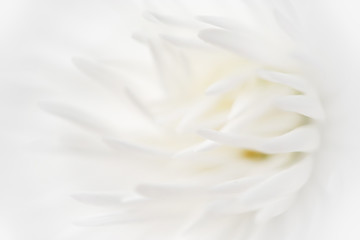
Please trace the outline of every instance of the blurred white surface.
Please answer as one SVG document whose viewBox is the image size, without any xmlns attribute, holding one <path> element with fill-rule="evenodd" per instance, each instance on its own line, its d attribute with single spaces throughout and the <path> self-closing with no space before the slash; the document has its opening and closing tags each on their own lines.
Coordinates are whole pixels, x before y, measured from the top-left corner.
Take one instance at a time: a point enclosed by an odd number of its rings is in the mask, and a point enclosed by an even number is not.
<svg viewBox="0 0 360 240">
<path fill-rule="evenodd" d="M 142 49 L 134 48 L 130 35 L 137 28 L 141 14 L 133 1 L 97 0 L 86 1 L 82 0 L 18 0 L 2 1 L 0 3 L 0 114 L 1 147 L 0 172 L 0 238 L 6 240 L 44 240 L 55 239 L 58 234 L 71 225 L 73 220 L 65 213 L 74 211 L 66 205 L 72 201 L 68 196 L 72 191 L 81 190 L 112 189 L 119 186 L 111 180 L 117 178 L 118 172 L 108 172 L 109 178 L 101 182 L 95 182 L 94 175 L 107 171 L 108 164 L 119 165 L 114 161 L 106 162 L 106 166 L 90 158 L 87 163 L 74 157 L 53 153 L 58 145 L 56 137 L 64 128 L 72 128 L 69 124 L 50 116 L 39 109 L 37 103 L 44 99 L 51 99 L 61 96 L 71 96 L 83 87 L 80 81 L 86 81 L 71 64 L 71 56 L 82 55 L 103 58 L 110 58 L 114 56 L 123 56 L 127 59 L 135 59 L 142 54 Z M 358 104 L 359 100 L 360 80 L 358 71 L 360 62 L 359 51 L 360 34 L 358 30 L 360 25 L 359 4 L 356 0 L 334 1 L 308 1 L 307 7 L 312 20 L 316 14 L 320 18 L 318 28 L 329 37 L 329 42 L 318 43 L 325 52 L 331 49 L 331 45 L 339 47 L 331 54 L 343 59 L 334 59 L 333 64 L 338 64 L 338 71 L 330 70 L 331 78 L 339 80 L 338 84 L 340 93 L 333 92 L 334 88 L 329 91 L 328 105 L 332 113 L 329 117 L 334 130 L 329 136 L 328 142 L 334 148 L 326 154 L 331 159 L 329 168 L 337 168 L 341 174 L 334 176 L 333 205 L 329 208 L 332 227 L 318 231 L 330 231 L 329 237 L 336 239 L 357 239 L 360 235 L 357 225 L 360 217 L 358 202 L 360 198 L 358 185 L 360 181 L 359 127 L 360 117 Z M 120 47 L 115 49 L 105 46 L 113 46 L 116 41 Z M 97 85 L 90 85 L 90 93 Z M 80 212 L 89 210 L 79 206 Z M 332 100 L 331 94 L 335 94 L 336 102 Z M 75 133 L 82 130 L 72 127 Z M 324 8 L 324 15 L 321 14 L 320 8 Z M 68 89 L 69 84 L 73 86 L 72 90 Z"/>
</svg>

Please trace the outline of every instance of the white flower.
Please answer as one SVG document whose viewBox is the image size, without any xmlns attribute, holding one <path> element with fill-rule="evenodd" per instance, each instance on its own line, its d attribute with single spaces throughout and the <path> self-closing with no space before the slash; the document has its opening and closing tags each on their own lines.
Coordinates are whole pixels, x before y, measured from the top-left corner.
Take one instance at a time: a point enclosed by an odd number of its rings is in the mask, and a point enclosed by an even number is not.
<svg viewBox="0 0 360 240">
<path fill-rule="evenodd" d="M 286 2 L 265 3 L 261 1 L 235 5 L 242 16 L 199 16 L 197 20 L 173 16 L 160 12 L 146 12 L 145 17 L 149 22 L 140 34 L 133 37 L 147 47 L 155 63 L 158 75 L 147 74 L 139 79 L 118 75 L 120 67 L 117 61 L 93 60 L 74 58 L 74 63 L 83 73 L 105 85 L 111 94 L 111 107 L 99 103 L 91 107 L 92 114 L 68 104 L 53 102 L 42 103 L 42 107 L 52 113 L 68 119 L 93 132 L 109 146 L 117 151 L 117 158 L 122 160 L 127 169 L 133 169 L 128 174 L 129 180 L 123 190 L 116 193 L 74 193 L 74 198 L 82 202 L 111 208 L 111 213 L 80 222 L 84 226 L 132 223 L 132 233 L 125 239 L 255 239 L 261 228 L 274 218 L 282 214 L 290 208 L 311 175 L 314 156 L 321 141 L 319 126 L 325 118 L 317 91 L 314 77 L 308 69 L 312 67 L 304 58 L 309 58 L 306 47 L 301 44 L 303 29 L 295 8 Z M 139 65 L 137 72 L 145 71 Z M 120 117 L 119 108 L 125 108 Z M 106 117 L 98 115 L 111 112 Z M 112 119 L 124 119 L 117 122 Z M 123 106 L 131 103 L 131 107 Z"/>
</svg>

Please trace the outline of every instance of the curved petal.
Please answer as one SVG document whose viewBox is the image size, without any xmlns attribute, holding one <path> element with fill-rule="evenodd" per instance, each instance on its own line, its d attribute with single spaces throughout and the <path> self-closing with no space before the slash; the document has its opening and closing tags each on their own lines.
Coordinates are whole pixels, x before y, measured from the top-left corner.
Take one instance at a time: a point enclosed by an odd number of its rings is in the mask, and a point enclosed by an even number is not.
<svg viewBox="0 0 360 240">
<path fill-rule="evenodd" d="M 156 198 L 172 198 L 176 197 L 176 198 L 189 196 L 193 197 L 205 194 L 207 192 L 205 188 L 203 187 L 188 185 L 172 185 L 168 184 L 168 185 L 164 184 L 152 185 L 146 184 L 145 186 L 144 184 L 136 187 L 136 191 L 145 197 Z"/>
<path fill-rule="evenodd" d="M 281 97 L 276 101 L 275 106 L 281 109 L 286 111 L 298 113 L 305 116 L 309 117 L 313 119 L 322 120 L 325 118 L 323 108 L 320 103 L 319 100 L 314 97 L 302 95 L 293 95 L 291 96 Z"/>
<path fill-rule="evenodd" d="M 276 202 L 287 196 L 296 192 L 305 184 L 309 177 L 312 169 L 312 158 L 308 157 L 300 160 L 293 166 L 278 173 L 264 181 L 235 198 L 232 198 L 214 203 L 212 211 L 230 214 L 237 214 L 256 210 L 263 207 L 270 206 L 269 204 L 274 204 L 273 206 L 276 206 Z"/>
<path fill-rule="evenodd" d="M 272 218 L 273 218 L 280 215 L 286 211 L 291 205 L 294 202 L 296 194 L 291 194 L 293 195 L 288 196 L 269 204 L 269 205 L 259 210 L 256 214 L 255 218 L 255 222 L 260 224 L 266 222 Z"/>
<path fill-rule="evenodd" d="M 109 206 L 119 205 L 123 203 L 124 195 L 113 193 L 75 193 L 77 194 L 72 194 L 71 197 L 80 202 L 92 205 L 107 206 L 111 205 Z"/>
<path fill-rule="evenodd" d="M 308 84 L 306 80 L 299 76 L 287 73 L 280 72 L 267 70 L 260 70 L 262 71 L 258 71 L 259 77 L 263 78 L 265 80 L 272 82 L 281 84 L 292 88 L 300 92 L 308 94 L 313 94 L 314 91 L 312 87 Z"/>
<path fill-rule="evenodd" d="M 319 143 L 319 133 L 317 128 L 313 125 L 307 125 L 305 126 L 299 127 L 283 135 L 277 137 L 269 138 L 262 138 L 251 136 L 244 136 L 236 134 L 227 133 L 219 132 L 211 130 L 202 130 L 198 131 L 198 134 L 210 140 L 214 141 L 218 143 L 241 148 L 250 149 L 262 152 L 269 154 L 284 153 L 295 152 L 310 152 L 314 151 L 317 147 Z"/>
<path fill-rule="evenodd" d="M 155 158 L 162 157 L 160 158 L 169 157 L 173 154 L 172 153 L 165 150 L 157 149 L 149 146 L 145 146 L 137 143 L 133 143 L 115 138 L 105 138 L 104 140 L 110 147 L 123 151 L 125 150 L 135 154 L 141 154 L 145 155 L 149 157 L 157 157 Z"/>
<path fill-rule="evenodd" d="M 112 133 L 115 131 L 111 128 L 107 122 L 94 115 L 87 112 L 82 109 L 76 107 L 68 104 L 55 102 L 42 102 L 38 105 L 45 111 L 65 119 L 70 121 L 82 127 L 89 129 L 94 132 L 101 135 Z"/>
</svg>

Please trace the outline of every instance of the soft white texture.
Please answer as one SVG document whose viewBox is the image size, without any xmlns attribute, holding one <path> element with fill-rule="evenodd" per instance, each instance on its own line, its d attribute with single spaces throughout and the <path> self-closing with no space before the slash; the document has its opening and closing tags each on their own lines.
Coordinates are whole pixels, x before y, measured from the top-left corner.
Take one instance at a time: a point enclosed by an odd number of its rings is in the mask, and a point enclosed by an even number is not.
<svg viewBox="0 0 360 240">
<path fill-rule="evenodd" d="M 332 107 L 327 107 L 327 121 L 331 121 L 333 121 L 331 126 L 337 125 L 338 126 L 340 125 L 339 122 L 342 122 L 341 127 L 340 127 L 335 128 L 338 130 L 331 130 L 332 131 L 336 131 L 336 136 L 340 139 L 337 143 L 333 145 L 339 147 L 337 151 L 334 151 L 337 153 L 329 154 L 325 154 L 328 155 L 327 159 L 334 159 L 337 155 L 339 157 L 337 158 L 345 159 L 345 162 L 342 164 L 338 164 L 343 167 L 341 168 L 344 172 L 348 173 L 349 171 L 349 165 L 353 166 L 354 163 L 347 159 L 353 159 L 355 155 L 356 157 L 356 152 L 354 152 L 354 149 L 356 149 L 356 144 L 354 145 L 350 144 L 346 145 L 346 150 L 344 151 L 340 150 L 342 149 L 339 142 L 345 142 L 344 139 L 349 139 L 350 136 L 356 136 L 355 132 L 356 128 L 350 128 L 357 125 L 355 124 L 350 124 L 352 120 L 353 121 L 356 122 L 356 116 L 359 116 L 354 113 L 355 112 L 353 107 L 351 111 L 351 115 L 346 111 L 348 110 L 340 106 L 343 106 L 348 105 L 352 102 L 356 102 L 356 87 L 357 86 L 356 82 L 356 78 L 354 72 L 350 71 L 349 70 L 348 75 L 345 75 L 347 80 L 349 81 L 353 80 L 350 85 L 352 86 L 346 87 L 346 92 L 345 89 L 341 95 L 341 96 L 336 95 L 332 94 L 328 94 L 328 96 L 333 96 L 331 97 L 325 97 L 325 102 L 327 106 L 331 106 Z M 110 178 L 111 179 L 110 175 L 112 176 L 116 176 L 116 171 L 111 171 L 108 167 L 104 167 L 103 176 L 99 177 L 94 177 L 93 173 L 99 173 L 99 171 L 91 171 L 90 169 L 91 175 L 90 173 L 88 177 L 84 177 L 82 181 L 81 179 L 80 181 L 83 182 L 83 185 L 86 185 L 87 181 L 88 183 L 92 182 L 87 180 L 93 179 L 98 182 L 98 186 L 96 183 L 92 184 L 89 185 L 93 185 L 87 188 L 85 186 L 85 189 L 96 190 L 104 189 L 109 190 L 109 189 L 113 190 L 116 188 L 106 187 L 106 186 L 110 184 L 111 180 L 103 180 L 107 177 L 106 176 Z M 340 81 L 337 81 L 337 83 L 334 79 L 343 79 L 344 77 L 343 72 L 340 74 L 342 67 L 340 64 L 337 69 L 337 73 L 341 76 L 337 76 L 340 78 L 336 78 L 336 75 L 331 78 L 326 78 L 328 79 L 332 79 L 331 81 L 329 80 L 327 84 L 317 84 L 321 86 L 316 87 L 323 93 L 326 92 L 332 92 L 330 91 L 336 92 L 335 89 L 337 89 L 337 86 L 334 87 L 332 84 L 337 85 L 344 85 L 342 84 L 344 82 Z M 49 177 L 46 178 L 54 178 L 59 179 L 53 176 L 60 168 L 57 168 L 52 165 L 54 164 L 49 163 L 48 157 L 46 160 L 42 161 L 41 162 L 39 169 L 35 171 L 41 175 L 42 173 Z M 45 183 L 42 183 L 43 181 L 36 181 L 34 180 L 34 184 L 40 184 L 40 182 L 41 182 L 41 185 L 36 185 L 39 186 L 43 186 L 39 188 L 40 193 L 44 189 L 53 189 L 56 193 L 53 195 L 60 196 L 65 193 L 64 192 L 68 192 L 68 190 L 65 190 L 63 193 L 60 186 L 61 185 L 60 183 L 56 184 L 57 180 L 50 183 L 45 187 Z M 64 161 L 64 157 L 58 160 L 60 163 L 63 162 L 62 164 L 57 164 L 60 166 L 64 166 L 64 165 L 68 166 L 64 168 L 66 168 L 76 165 L 81 166 L 78 170 L 74 172 L 73 176 L 79 175 L 79 171 L 83 173 L 83 176 L 86 176 L 87 174 L 82 172 L 83 171 L 90 171 L 88 170 L 84 170 L 89 163 L 85 164 L 81 163 L 78 163 L 82 161 L 77 160 L 77 162 L 71 161 L 70 158 L 66 165 Z M 48 236 L 53 236 L 54 233 L 50 228 L 47 234 L 43 232 L 47 232 L 42 228 L 36 226 L 39 226 L 34 223 L 34 228 L 33 235 L 36 236 L 40 236 L 42 232 L 43 233 Z M 88 238 L 84 236 L 84 239 L 90 239 L 90 237 L 93 237 L 94 239 L 99 238 L 104 238 L 104 235 L 100 236 L 96 236 L 96 233 L 92 232 L 91 234 L 91 231 L 99 231 L 99 234 L 106 234 L 104 230 L 88 230 L 86 231 L 90 231 L 90 236 Z M 29 207 L 26 208 L 30 210 L 29 211 L 28 216 L 30 216 L 29 219 L 33 220 L 37 214 L 37 211 L 32 206 L 34 205 L 29 204 Z M 26 182 L 22 180 L 18 181 L 19 184 L 17 184 L 13 185 L 14 189 L 24 189 L 22 185 Z M 295 227 L 294 224 L 288 226 L 287 227 L 285 223 L 280 225 L 280 229 L 288 229 L 292 228 L 296 229 L 296 225 Z M 50 203 L 55 203 L 56 201 L 55 200 L 59 198 L 58 197 L 54 197 L 43 201 L 50 205 L 52 204 Z M 320 164 L 319 168 L 323 168 L 323 171 L 317 170 L 316 173 L 322 172 L 329 167 L 328 164 Z M 348 220 L 353 218 L 350 216 L 354 216 L 351 212 L 357 208 L 353 208 L 349 207 L 349 213 L 351 214 L 346 215 Z M 108 231 L 109 236 L 107 237 L 111 240 L 111 237 L 116 238 L 115 229 L 114 227 L 114 232 L 110 231 Z M 130 144 L 123 144 L 124 142 L 117 139 L 116 138 L 116 143 L 121 143 L 120 146 L 121 146 L 125 145 L 126 147 L 130 146 L 134 146 Z M 352 231 L 346 231 L 347 236 L 349 236 L 348 238 L 350 239 L 355 235 L 350 232 Z M 330 134 L 331 137 L 326 138 L 326 141 L 334 141 L 336 142 L 333 136 L 335 136 Z M 97 162 L 94 162 L 94 166 L 96 166 L 99 170 L 101 167 L 101 163 Z M 330 99 L 334 97 L 335 95 L 336 97 L 336 104 L 331 104 L 332 101 Z M 317 38 L 313 36 L 318 36 L 315 34 L 313 35 L 308 35 L 311 40 L 316 39 Z M 335 68 L 328 68 L 326 69 L 330 72 L 336 72 Z M 356 182 L 356 177 L 352 178 L 350 176 L 347 178 L 349 179 L 351 178 L 351 182 Z M 292 215 L 290 214 L 289 214 L 288 222 L 293 222 L 290 220 L 295 218 L 290 216 Z M 12 218 L 17 219 L 19 218 L 14 214 L 9 213 L 8 216 L 13 215 L 14 217 Z M 57 229 L 62 228 L 60 223 L 59 225 L 51 229 Z M 352 187 L 351 188 L 349 184 L 349 192 L 353 192 L 352 191 L 356 186 Z M 22 157 L 14 158 L 17 159 L 28 159 L 29 157 L 28 155 L 26 158 Z M 351 60 L 350 63 L 352 63 L 357 62 L 352 58 L 347 58 Z M 29 179 L 34 179 L 35 174 L 34 175 L 30 174 Z M 39 115 L 42 117 L 38 117 L 44 121 L 45 123 L 44 115 Z M 49 74 L 49 76 L 46 76 L 48 80 L 50 77 L 54 77 L 53 74 Z M 344 226 L 345 229 L 355 229 L 348 226 Z M 38 158 L 39 154 L 33 154 L 34 155 L 35 155 L 33 159 Z M 28 167 L 30 167 L 34 168 L 34 165 L 28 163 Z M 82 87 L 77 88 L 79 89 L 74 90 L 75 94 L 80 89 L 82 89 Z M 73 184 L 77 182 L 72 181 L 69 177 L 69 182 Z M 339 118 L 345 121 L 340 121 L 331 120 L 332 119 L 336 119 L 338 120 Z M 353 199 L 357 199 L 356 198 L 356 193 L 352 193 L 352 196 L 355 196 Z M 342 116 L 338 118 L 331 118 L 335 116 L 335 115 Z M 355 138 L 353 141 L 348 140 L 353 143 L 357 143 Z M 78 190 L 82 190 L 82 187 L 77 187 L 79 188 L 74 187 Z M 112 180 L 117 181 L 118 181 L 117 178 L 113 177 Z M 23 194 L 27 196 L 26 191 L 23 190 Z M 333 114 L 330 114 L 330 120 L 329 119 L 329 110 Z M 23 200 L 19 201 L 21 200 L 17 201 L 21 204 L 22 204 Z M 315 17 L 309 19 L 315 21 Z M 355 36 L 350 35 L 349 39 L 354 37 Z M 15 127 L 14 129 L 15 133 L 17 131 L 19 132 Z M 22 171 L 26 173 L 25 174 L 30 172 L 27 170 L 26 171 Z M 59 177 L 63 174 L 59 173 L 58 173 L 58 177 Z M 23 214 L 24 213 L 20 213 L 17 215 L 22 216 Z M 22 239 L 27 239 L 29 238 L 24 236 Z M 44 169 L 48 169 L 46 170 L 47 174 L 44 173 Z M 83 37 L 86 39 L 90 39 L 90 37 Z M 71 131 L 78 131 L 74 129 L 73 127 Z M 108 163 L 111 165 L 116 165 L 118 164 Z M 56 189 L 60 189 L 60 194 L 59 194 L 58 190 L 54 190 Z M 353 202 L 348 200 L 347 200 L 346 203 Z M 286 204 L 282 204 L 279 206 L 286 206 Z M 346 158 L 344 154 L 346 153 L 350 155 L 346 155 L 347 156 Z M 336 227 L 340 227 L 340 224 L 337 224 Z M 347 94 L 347 92 L 351 92 L 353 94 Z M 19 137 L 23 136 L 23 134 L 19 134 Z M 310 203 L 315 205 L 315 203 L 310 201 Z M 44 239 L 48 239 L 50 237 L 44 237 Z M 64 54 L 68 56 L 73 54 Z M 329 164 L 335 160 L 329 161 Z M 17 173 L 20 171 L 17 167 Z M 351 118 L 349 117 L 348 118 L 345 116 L 352 116 Z M 356 206 L 356 204 L 352 204 L 354 205 L 349 205 L 352 206 Z M 344 234 L 345 230 L 340 233 Z M 284 21 L 285 25 L 288 21 Z M 315 46 L 319 46 L 319 44 L 315 44 Z M 89 151 L 87 147 L 85 151 Z M 355 165 L 352 169 L 356 169 Z M 352 176 L 356 176 L 355 172 Z M 44 206 L 41 202 L 40 206 Z M 56 214 L 52 214 L 52 216 L 58 215 Z M 42 237 L 37 237 L 35 238 L 39 239 Z M 82 39 L 81 43 L 85 42 Z M 328 133 L 326 133 L 326 136 L 329 136 Z M 24 169 L 29 169 L 29 168 L 24 167 Z M 322 6 L 327 6 L 327 2 L 326 4 Z M 63 61 L 68 61 L 68 57 L 67 59 Z M 84 134 L 81 132 L 79 132 L 79 134 Z M 294 235 L 294 238 L 290 238 L 292 239 L 296 239 Z M 69 83 L 73 84 L 70 80 Z M 292 27 L 288 27 L 289 30 Z M 77 56 L 80 53 L 76 53 Z M 66 75 L 62 77 L 66 78 Z M 344 109 L 341 112 L 340 109 Z M 32 151 L 34 151 L 33 147 L 32 149 L 31 147 Z M 105 181 L 102 184 L 101 181 Z M 232 222 L 230 219 L 228 222 Z M 357 221 L 351 221 L 355 223 Z M 77 237 L 78 240 L 81 237 Z M 34 221 L 28 221 L 31 222 L 36 222 Z M 340 132 L 342 134 L 337 134 Z M 299 208 L 301 209 L 301 204 Z M 20 236 L 16 238 L 21 238 Z M 355 98 L 355 99 L 355 100 L 353 99 L 350 98 Z M 334 128 L 329 128 L 332 129 L 336 129 Z M 351 130 L 346 130 L 346 129 L 350 129 Z M 330 131 L 330 130 L 327 130 L 327 132 Z M 182 192 L 180 191 L 175 191 L 178 192 Z M 42 217 L 36 218 L 39 219 Z M 58 71 L 59 73 L 62 71 Z M 40 114 L 42 113 L 38 113 L 36 114 Z M 68 127 L 66 124 L 66 128 Z M 9 179 L 7 178 L 5 177 L 5 179 Z M 22 187 L 20 188 L 20 184 Z M 352 225 L 350 222 L 350 226 Z M 15 229 L 18 227 L 14 227 Z M 13 232 L 17 232 L 16 230 Z M 67 87 L 64 88 L 68 89 Z M 96 89 L 98 90 L 97 86 Z M 18 176 L 18 174 L 15 174 L 16 175 Z M 66 85 L 66 83 L 63 84 Z M 97 116 L 97 115 L 98 114 L 94 115 Z M 48 121 L 48 120 L 49 119 L 45 120 Z M 82 171 L 79 170 L 82 169 Z M 4 176 L 6 176 L 5 173 Z M 56 187 L 59 186 L 59 188 Z M 87 209 L 87 210 L 91 211 L 88 209 Z M 60 209 L 59 212 L 61 212 Z M 14 213 L 14 212 L 15 211 L 11 212 Z M 60 213 L 57 214 L 60 215 Z M 16 222 L 16 220 L 13 221 Z M 54 231 L 57 232 L 57 230 Z M 84 36 L 86 35 L 85 33 Z M 342 83 L 338 83 L 339 82 L 340 82 Z M 62 94 L 57 94 L 60 95 Z M 327 94 L 322 94 L 325 95 Z M 73 143 L 68 143 L 71 144 Z M 350 163 L 352 164 L 347 164 Z M 81 176 L 80 179 L 82 178 Z"/>
<path fill-rule="evenodd" d="M 306 79 L 305 64 L 293 57 L 302 47 L 295 38 L 287 36 L 272 14 L 272 6 L 260 2 L 253 5 L 236 6 L 244 12 L 249 12 L 250 18 L 241 30 L 244 19 L 224 17 L 199 17 L 200 22 L 182 17 L 171 16 L 165 13 L 147 12 L 144 16 L 150 23 L 145 27 L 146 31 L 134 35 L 136 40 L 148 47 L 156 67 L 159 80 L 145 78 L 138 82 L 136 88 L 130 80 L 116 72 L 121 67 L 115 67 L 103 62 L 96 62 L 79 58 L 74 59 L 74 64 L 89 77 L 102 84 L 114 94 L 124 97 L 151 126 L 149 130 L 132 128 L 122 133 L 119 127 L 111 127 L 106 118 L 102 120 L 96 116 L 96 107 L 92 107 L 92 114 L 63 103 L 42 103 L 42 109 L 69 120 L 106 139 L 105 143 L 119 151 L 118 158 L 131 162 L 140 162 L 139 166 L 132 169 L 134 173 L 151 163 L 151 168 L 143 169 L 139 183 L 129 181 L 130 187 L 125 188 L 122 197 L 114 197 L 120 212 L 79 221 L 80 225 L 91 226 L 114 224 L 132 224 L 139 227 L 137 238 L 144 239 L 150 237 L 158 239 L 211 239 L 236 238 L 247 239 L 254 238 L 258 231 L 253 229 L 258 224 L 265 224 L 273 218 L 282 214 L 291 206 L 300 190 L 309 179 L 314 159 L 313 154 L 319 147 L 319 120 L 325 119 L 320 101 L 310 79 Z M 81 202 L 113 206 L 114 199 L 113 195 L 89 194 L 73 195 Z M 235 181 L 241 186 L 246 181 L 246 188 L 232 188 L 232 193 L 219 191 L 218 185 L 230 185 Z M 294 9 L 289 5 L 281 3 L 276 15 L 292 14 Z M 172 36 L 181 35 L 188 42 L 197 43 L 190 49 L 180 41 L 168 41 Z M 301 35 L 301 20 L 292 15 L 293 27 Z M 141 85 L 150 82 L 155 86 L 159 85 L 158 94 L 153 95 L 151 90 Z M 155 231 L 149 235 L 140 226 L 145 223 Z M 239 224 L 232 230 L 226 228 L 240 221 L 248 222 L 246 226 Z M 210 28 L 202 31 L 206 26 L 202 21 L 219 28 Z M 228 220 L 214 227 L 222 217 Z"/>
</svg>

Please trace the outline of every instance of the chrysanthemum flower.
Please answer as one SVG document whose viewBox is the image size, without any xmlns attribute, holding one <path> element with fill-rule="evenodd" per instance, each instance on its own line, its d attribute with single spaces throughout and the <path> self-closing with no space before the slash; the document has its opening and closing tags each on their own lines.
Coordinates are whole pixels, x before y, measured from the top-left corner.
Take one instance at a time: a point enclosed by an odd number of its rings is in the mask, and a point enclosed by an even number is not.
<svg viewBox="0 0 360 240">
<path fill-rule="evenodd" d="M 78 223 L 89 227 L 101 225 L 131 225 L 130 235 L 124 230 L 125 239 L 256 239 L 260 230 L 275 218 L 283 214 L 296 202 L 300 192 L 312 174 L 312 167 L 321 142 L 320 128 L 325 120 L 325 115 L 317 89 L 316 75 L 312 75 L 312 62 L 306 45 L 302 42 L 304 31 L 301 18 L 290 1 L 244 1 L 230 6 L 240 14 L 232 16 L 205 15 L 194 18 L 171 15 L 153 7 L 143 15 L 147 22 L 142 30 L 134 34 L 134 39 L 147 48 L 155 66 L 156 73 L 138 65 L 133 76 L 128 73 L 119 74 L 125 64 L 115 60 L 100 60 L 77 57 L 72 61 L 82 73 L 104 85 L 110 94 L 111 105 L 102 105 L 100 100 L 86 110 L 67 104 L 56 102 L 42 103 L 42 107 L 47 111 L 65 118 L 89 130 L 101 139 L 124 165 L 128 172 L 124 188 L 110 192 L 77 193 L 72 196 L 80 202 L 101 206 L 105 215 L 91 217 Z"/>
</svg>

